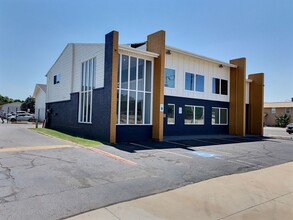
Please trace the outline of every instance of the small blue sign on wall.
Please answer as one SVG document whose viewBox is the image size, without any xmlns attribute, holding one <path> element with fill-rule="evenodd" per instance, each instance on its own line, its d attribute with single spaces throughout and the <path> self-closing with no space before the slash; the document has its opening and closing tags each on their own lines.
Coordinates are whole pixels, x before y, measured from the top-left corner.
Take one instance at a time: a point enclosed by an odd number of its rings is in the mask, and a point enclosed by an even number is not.
<svg viewBox="0 0 293 220">
<path fill-rule="evenodd" d="M 164 112 L 164 104 L 160 104 L 160 112 Z"/>
</svg>

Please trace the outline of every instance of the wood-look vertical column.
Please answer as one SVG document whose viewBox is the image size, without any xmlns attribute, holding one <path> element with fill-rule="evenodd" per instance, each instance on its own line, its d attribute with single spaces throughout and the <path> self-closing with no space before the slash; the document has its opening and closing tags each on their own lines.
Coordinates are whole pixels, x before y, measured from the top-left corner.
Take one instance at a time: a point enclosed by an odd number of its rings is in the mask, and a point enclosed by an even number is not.
<svg viewBox="0 0 293 220">
<path fill-rule="evenodd" d="M 246 116 L 246 58 L 240 58 L 238 59 L 230 60 L 231 65 L 232 64 L 237 65 L 237 68 L 230 68 L 230 99 L 229 120 L 229 133 L 232 134 L 243 136 L 245 136 Z"/>
<path fill-rule="evenodd" d="M 164 80 L 165 58 L 165 31 L 161 30 L 148 36 L 147 39 L 147 51 L 153 52 L 159 54 L 159 57 L 154 59 L 154 67 L 153 90 L 153 106 L 152 113 L 153 121 L 152 138 L 161 141 L 163 140 L 163 111 L 160 111 L 160 105 L 164 105 Z"/>
<path fill-rule="evenodd" d="M 111 103 L 110 104 L 111 107 L 110 112 L 110 140 L 109 140 L 112 144 L 116 143 L 116 129 L 117 117 L 116 113 L 117 109 L 117 94 L 118 72 L 118 47 L 119 47 L 118 43 L 119 33 L 116 31 L 112 31 L 114 32 L 110 32 L 108 36 L 106 36 L 106 40 L 108 40 L 106 43 L 106 50 L 109 50 L 105 59 L 109 59 L 109 62 L 105 62 L 108 64 L 106 65 L 110 65 L 107 69 L 111 70 L 110 71 L 111 76 L 109 80 L 108 81 L 110 88 Z"/>
<path fill-rule="evenodd" d="M 257 74 L 251 74 L 247 77 L 253 81 L 250 83 L 249 94 L 249 115 L 248 113 L 249 121 L 249 126 L 248 130 L 250 134 L 259 135 L 263 135 L 264 110 L 264 75 L 263 73 L 259 73 Z"/>
</svg>

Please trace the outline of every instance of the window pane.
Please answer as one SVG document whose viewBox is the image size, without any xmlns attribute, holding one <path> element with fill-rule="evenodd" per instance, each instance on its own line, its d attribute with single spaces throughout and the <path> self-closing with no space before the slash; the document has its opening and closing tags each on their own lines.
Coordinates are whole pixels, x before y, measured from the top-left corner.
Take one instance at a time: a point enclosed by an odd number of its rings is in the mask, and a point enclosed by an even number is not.
<svg viewBox="0 0 293 220">
<path fill-rule="evenodd" d="M 86 122 L 91 122 L 91 92 L 92 91 L 88 92 L 88 121 Z"/>
<path fill-rule="evenodd" d="M 194 89 L 194 74 L 188 73 L 186 71 L 185 76 L 185 90 L 189 90 L 193 91 Z"/>
<path fill-rule="evenodd" d="M 228 95 L 228 81 L 226 80 L 221 80 L 221 94 L 226 95 Z"/>
<path fill-rule="evenodd" d="M 85 91 L 88 90 L 88 62 L 89 61 L 85 62 Z"/>
<path fill-rule="evenodd" d="M 121 88 L 129 89 L 128 88 L 128 69 L 129 57 L 124 55 L 122 55 L 122 69 L 121 78 L 122 76 L 121 81 Z"/>
<path fill-rule="evenodd" d="M 164 83 L 165 87 L 174 88 L 175 88 L 175 70 L 171 69 L 165 68 L 164 77 Z"/>
<path fill-rule="evenodd" d="M 185 111 L 184 109 L 185 113 L 185 124 L 192 124 L 194 123 L 193 119 L 194 111 L 193 113 L 194 109 L 192 106 L 185 106 Z"/>
<path fill-rule="evenodd" d="M 84 95 L 84 103 L 83 110 L 84 108 L 83 113 L 84 113 L 83 116 L 83 122 L 86 122 L 87 110 L 86 106 L 87 108 L 87 93 L 82 94 Z"/>
<path fill-rule="evenodd" d="M 217 78 L 213 78 L 212 87 L 212 92 L 215 94 L 219 94 L 220 92 L 220 80 Z"/>
<path fill-rule="evenodd" d="M 151 90 L 151 71 L 152 65 L 151 61 L 146 61 L 146 86 L 145 90 L 150 92 Z"/>
<path fill-rule="evenodd" d="M 203 92 L 204 92 L 204 76 L 202 75 L 196 75 L 196 91 Z"/>
<path fill-rule="evenodd" d="M 204 108 L 202 107 L 195 107 L 195 124 L 204 124 Z"/>
<path fill-rule="evenodd" d="M 145 124 L 149 124 L 151 123 L 150 119 L 151 113 L 151 93 L 145 93 Z"/>
<path fill-rule="evenodd" d="M 119 88 L 120 82 L 120 57 L 121 57 L 119 53 L 118 56 L 118 75 L 117 84 L 117 88 Z"/>
<path fill-rule="evenodd" d="M 82 63 L 82 83 L 81 81 L 82 89 L 81 89 L 83 92 L 85 88 L 85 84 L 84 86 L 85 82 L 84 84 L 85 70 L 85 65 L 86 64 Z"/>
<path fill-rule="evenodd" d="M 215 125 L 215 124 L 219 124 L 219 109 L 217 108 L 212 108 L 212 124 Z"/>
<path fill-rule="evenodd" d="M 129 94 L 129 124 L 135 124 L 135 104 L 136 96 L 136 92 L 131 91 Z"/>
<path fill-rule="evenodd" d="M 92 87 L 95 88 L 96 86 L 96 60 L 94 57 L 93 62 L 93 78 Z"/>
<path fill-rule="evenodd" d="M 121 104 L 120 111 L 120 124 L 126 124 L 127 122 L 127 100 L 128 94 L 127 96 L 127 91 L 121 91 L 121 101 L 120 106 Z"/>
<path fill-rule="evenodd" d="M 80 115 L 79 120 L 82 121 L 83 121 L 83 112 L 84 100 L 84 96 L 82 92 L 80 95 L 80 103 L 81 101 L 80 108 Z"/>
<path fill-rule="evenodd" d="M 167 117 L 167 124 L 175 124 L 175 105 L 168 104 Z"/>
<path fill-rule="evenodd" d="M 131 57 L 130 60 L 130 89 L 136 90 L 136 70 L 137 62 L 137 58 Z"/>
<path fill-rule="evenodd" d="M 228 119 L 227 118 L 227 109 L 220 109 L 220 124 L 227 124 Z"/>
<path fill-rule="evenodd" d="M 143 116 L 142 118 L 143 114 L 143 94 L 142 92 L 138 92 L 137 99 L 137 124 L 143 124 Z"/>
<path fill-rule="evenodd" d="M 117 89 L 117 100 L 116 113 L 116 118 L 117 122 L 116 123 L 118 124 L 120 120 L 119 119 L 119 89 Z"/>
<path fill-rule="evenodd" d="M 144 61 L 143 59 L 139 59 L 138 66 L 138 90 L 139 90 L 143 91 L 144 89 Z"/>
<path fill-rule="evenodd" d="M 89 80 L 88 85 L 88 89 L 91 90 L 92 88 L 92 58 L 89 62 L 89 75 L 88 82 Z"/>
</svg>

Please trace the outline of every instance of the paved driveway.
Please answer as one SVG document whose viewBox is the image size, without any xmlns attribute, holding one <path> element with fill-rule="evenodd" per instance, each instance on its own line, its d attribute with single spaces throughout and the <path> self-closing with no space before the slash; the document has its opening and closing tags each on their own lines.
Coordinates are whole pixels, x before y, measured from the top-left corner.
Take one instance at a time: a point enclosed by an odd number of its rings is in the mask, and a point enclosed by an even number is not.
<svg viewBox="0 0 293 220">
<path fill-rule="evenodd" d="M 52 138 L 42 135 L 26 129 L 27 125 L 2 124 L 0 128 L 0 207 L 1 219 L 59 219 L 108 205 L 164 191 L 219 176 L 248 171 L 283 163 L 293 161 L 293 140 L 263 139 L 254 137 L 244 138 L 236 138 L 222 137 L 210 139 L 194 138 L 187 140 L 174 140 L 166 142 L 147 142 L 123 143 L 112 146 L 105 145 L 94 148 L 83 148 Z"/>
</svg>

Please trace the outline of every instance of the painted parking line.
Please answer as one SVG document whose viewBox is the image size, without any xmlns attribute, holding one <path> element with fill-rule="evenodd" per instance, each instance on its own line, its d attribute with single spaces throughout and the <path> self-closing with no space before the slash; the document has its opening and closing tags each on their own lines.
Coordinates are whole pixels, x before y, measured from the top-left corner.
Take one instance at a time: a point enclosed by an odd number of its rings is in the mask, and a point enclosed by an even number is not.
<svg viewBox="0 0 293 220">
<path fill-rule="evenodd" d="M 70 145 L 51 145 L 49 146 L 41 146 L 25 147 L 20 147 L 8 148 L 0 149 L 0 153 L 13 152 L 29 151 L 40 150 L 48 150 L 52 149 L 67 148 L 74 147 Z"/>
<path fill-rule="evenodd" d="M 129 143 L 132 145 L 142 147 L 148 149 L 150 149 L 163 152 L 166 153 L 175 155 L 187 158 L 192 159 L 192 158 L 193 157 L 182 154 L 169 151 L 159 149 L 150 147 L 143 145 L 135 143 Z"/>
<path fill-rule="evenodd" d="M 227 155 L 232 155 L 232 153 L 225 152 L 212 149 L 206 149 L 206 146 L 204 147 L 195 146 L 181 143 L 176 142 L 172 141 L 165 141 L 165 142 L 174 144 L 179 145 L 186 147 L 192 148 L 203 149 L 206 151 L 210 151 L 216 153 Z"/>
<path fill-rule="evenodd" d="M 103 155 L 116 160 L 126 164 L 129 165 L 134 166 L 132 165 L 136 165 L 138 164 L 130 160 L 123 158 L 119 156 L 105 151 L 92 147 L 86 147 L 86 149 L 88 149 L 92 151 L 96 152 Z"/>
</svg>

